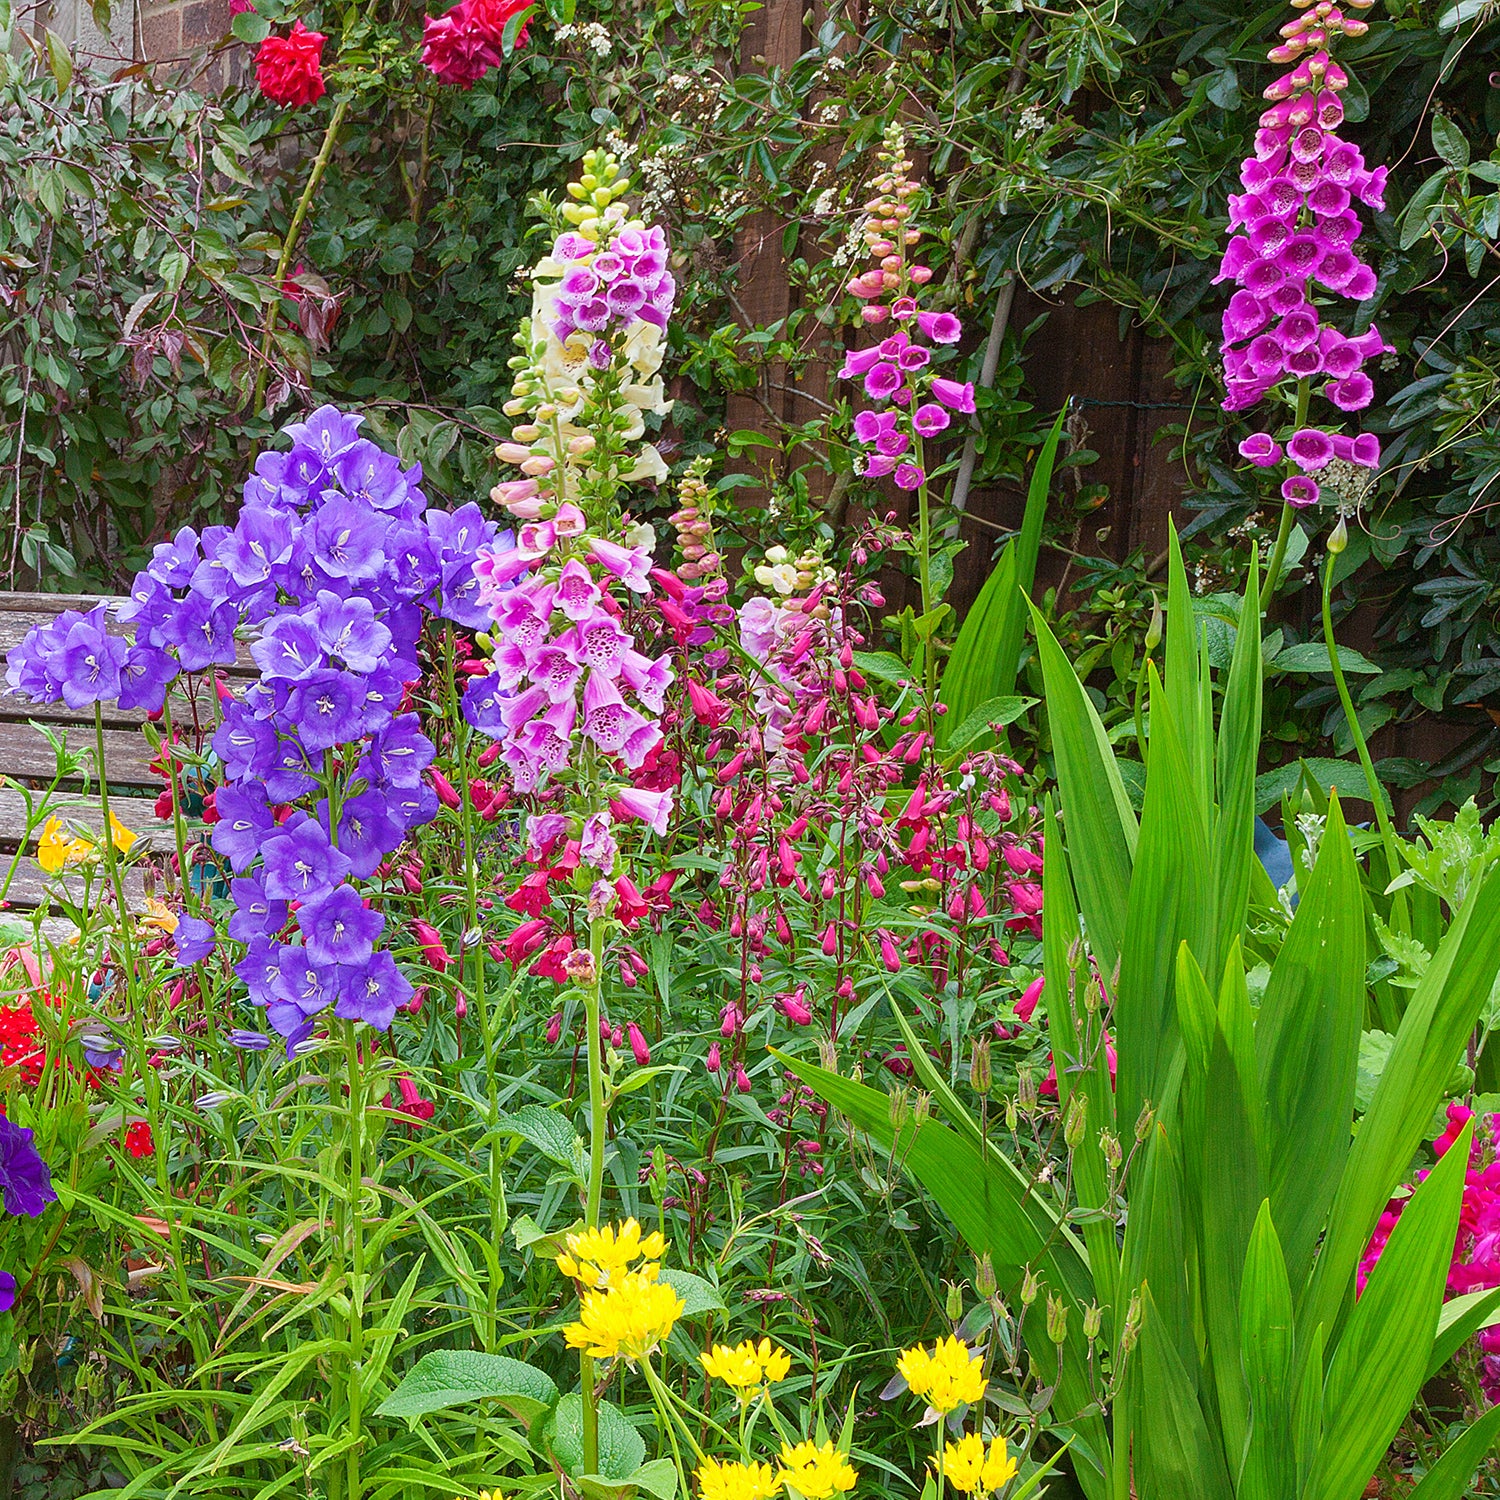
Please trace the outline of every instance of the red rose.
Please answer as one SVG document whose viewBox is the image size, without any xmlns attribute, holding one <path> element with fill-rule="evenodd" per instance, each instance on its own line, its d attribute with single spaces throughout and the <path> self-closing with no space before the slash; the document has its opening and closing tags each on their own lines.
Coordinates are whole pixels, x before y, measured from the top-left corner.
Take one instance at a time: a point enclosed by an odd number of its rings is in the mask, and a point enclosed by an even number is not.
<svg viewBox="0 0 1500 1500">
<path fill-rule="evenodd" d="M 427 18 L 424 23 L 422 62 L 440 82 L 468 89 L 492 67 L 499 66 L 503 60 L 502 41 L 506 24 L 516 13 L 527 8 L 532 0 L 463 0 L 440 16 Z M 527 30 L 523 27 L 515 40 L 517 48 L 525 43 Z"/>
<path fill-rule="evenodd" d="M 298 19 L 287 37 L 267 36 L 257 52 L 255 69 L 258 86 L 268 99 L 283 107 L 297 107 L 313 103 L 326 92 L 321 69 L 321 52 L 326 38 L 324 34 L 307 30 Z"/>
</svg>

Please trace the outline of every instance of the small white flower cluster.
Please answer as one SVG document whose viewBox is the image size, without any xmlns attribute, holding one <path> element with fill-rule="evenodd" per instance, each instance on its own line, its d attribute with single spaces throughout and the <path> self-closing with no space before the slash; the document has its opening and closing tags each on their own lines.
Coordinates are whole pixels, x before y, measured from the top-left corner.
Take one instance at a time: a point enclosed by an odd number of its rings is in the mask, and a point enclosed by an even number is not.
<svg viewBox="0 0 1500 1500">
<path fill-rule="evenodd" d="M 1021 135 L 1040 133 L 1047 128 L 1048 120 L 1047 113 L 1035 104 L 1028 104 L 1019 111 L 1016 123 L 1016 134 Z"/>
<path fill-rule="evenodd" d="M 607 56 L 612 49 L 612 39 L 608 29 L 598 22 L 566 23 L 556 29 L 555 38 L 560 43 L 575 41 L 581 46 L 590 49 L 601 58 Z"/>
</svg>

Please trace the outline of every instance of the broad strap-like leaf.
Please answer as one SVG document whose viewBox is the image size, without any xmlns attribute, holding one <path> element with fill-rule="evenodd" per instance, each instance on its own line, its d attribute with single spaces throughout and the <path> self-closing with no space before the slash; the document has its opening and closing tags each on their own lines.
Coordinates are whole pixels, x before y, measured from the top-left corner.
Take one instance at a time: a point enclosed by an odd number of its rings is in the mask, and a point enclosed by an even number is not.
<svg viewBox="0 0 1500 1500">
<path fill-rule="evenodd" d="M 1495 1406 L 1477 1418 L 1445 1452 L 1410 1493 L 1406 1500 L 1459 1500 L 1469 1492 L 1470 1483 L 1479 1467 L 1500 1443 L 1500 1406 Z"/>
<path fill-rule="evenodd" d="M 1222 1452 L 1210 1435 L 1191 1376 L 1179 1355 L 1171 1331 L 1165 1327 L 1147 1285 L 1142 1294 L 1142 1319 L 1132 1407 L 1135 1469 L 1139 1494 L 1154 1500 L 1233 1500 L 1233 1491 Z"/>
<path fill-rule="evenodd" d="M 1113 1015 L 1118 1064 L 1116 1107 L 1122 1130 L 1131 1130 L 1144 1102 L 1158 1102 L 1165 1071 L 1177 1048 L 1178 1018 L 1173 997 L 1178 946 L 1184 941 L 1200 964 L 1205 958 L 1214 933 L 1213 892 L 1207 845 L 1210 829 L 1176 730 L 1175 719 L 1152 669 L 1150 673 L 1152 710 L 1151 759 L 1129 893 Z M 1081 888 L 1083 853 L 1074 842 L 1073 811 L 1062 786 L 1071 867 Z M 1087 904 L 1083 910 L 1091 941 L 1096 935 Z"/>
<path fill-rule="evenodd" d="M 1439 1324 L 1426 1374 L 1428 1381 L 1437 1375 L 1467 1339 L 1482 1329 L 1500 1323 L 1500 1287 L 1465 1294 L 1445 1302 L 1439 1320 Z"/>
<path fill-rule="evenodd" d="M 1295 1494 L 1294 1403 L 1294 1311 L 1284 1258 L 1274 1225 L 1269 1198 L 1261 1204 L 1246 1255 L 1240 1293 L 1241 1357 L 1250 1406 L 1250 1429 L 1243 1468 L 1237 1483 L 1237 1500 L 1281 1500 Z"/>
<path fill-rule="evenodd" d="M 1137 824 L 1102 722 L 1046 621 L 1033 605 L 1031 612 L 1046 693 L 1046 706 L 1067 841 L 1080 909 L 1086 922 L 1091 947 L 1103 975 L 1111 976 L 1118 961 L 1125 928 Z"/>
<path fill-rule="evenodd" d="M 1299 1303 L 1299 1331 L 1321 1323 L 1326 1332 L 1338 1326 L 1359 1260 L 1383 1208 L 1404 1175 L 1433 1118 L 1449 1078 L 1500 969 L 1500 878 L 1492 871 L 1474 885 L 1409 1000 L 1387 1062 L 1347 1158 L 1309 1287 Z"/>
<path fill-rule="evenodd" d="M 1333 799 L 1316 863 L 1268 982 L 1255 1029 L 1273 1212 L 1295 1296 L 1304 1289 L 1317 1240 L 1338 1187 L 1348 1153 L 1365 996 L 1366 934 L 1359 876 L 1340 808 Z"/>
<path fill-rule="evenodd" d="M 1421 1389 L 1437 1327 L 1456 1232 L 1472 1133 L 1472 1121 L 1411 1196 L 1334 1345 L 1324 1389 L 1324 1431 L 1305 1493 L 1305 1500 L 1358 1500 Z"/>
</svg>

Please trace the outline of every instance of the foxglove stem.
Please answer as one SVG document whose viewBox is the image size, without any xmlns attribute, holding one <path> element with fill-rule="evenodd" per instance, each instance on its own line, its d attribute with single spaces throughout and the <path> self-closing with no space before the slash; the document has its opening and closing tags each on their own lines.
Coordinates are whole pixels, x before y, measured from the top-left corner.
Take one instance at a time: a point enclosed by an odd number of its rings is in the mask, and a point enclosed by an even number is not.
<svg viewBox="0 0 1500 1500">
<path fill-rule="evenodd" d="M 1401 874 L 1403 866 L 1394 829 L 1384 804 L 1385 791 L 1378 779 L 1338 655 L 1331 613 L 1332 575 L 1336 554 L 1330 550 L 1325 561 L 1322 586 L 1322 621 L 1324 638 L 1339 698 L 1363 771 L 1381 835 L 1386 859 L 1389 880 L 1393 881 Z M 1405 893 L 1398 891 L 1394 895 L 1392 910 L 1393 923 L 1401 932 L 1407 929 Z"/>
</svg>

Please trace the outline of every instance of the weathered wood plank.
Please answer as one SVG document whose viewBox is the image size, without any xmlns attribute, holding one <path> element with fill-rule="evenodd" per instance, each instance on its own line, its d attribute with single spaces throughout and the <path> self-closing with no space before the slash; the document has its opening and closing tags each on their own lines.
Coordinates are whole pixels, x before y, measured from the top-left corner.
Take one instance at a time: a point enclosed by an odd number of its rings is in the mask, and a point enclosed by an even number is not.
<svg viewBox="0 0 1500 1500">
<path fill-rule="evenodd" d="M 6 910 L 17 913 L 39 909 L 58 910 L 57 895 L 59 886 L 76 904 L 84 900 L 85 881 L 83 876 L 76 874 L 48 879 L 30 857 L 22 859 L 5 894 Z M 125 871 L 124 884 L 127 903 L 132 910 L 141 909 L 145 899 L 144 873 L 138 867 Z M 91 881 L 95 901 L 103 900 L 108 890 L 107 877 L 101 865 Z M 0 882 L 5 871 L 0 867 Z"/>
<path fill-rule="evenodd" d="M 26 723 L 0 722 L 0 771 L 18 779 L 49 781 L 55 773 L 56 765 L 53 750 L 42 735 Z M 160 789 L 161 779 L 149 768 L 153 754 L 141 733 L 135 729 L 116 728 L 103 731 L 106 768 L 112 786 Z M 93 749 L 92 727 L 70 726 L 65 740 L 71 751 L 80 752 Z"/>
<path fill-rule="evenodd" d="M 174 842 L 171 825 L 155 816 L 153 799 L 112 795 L 110 801 L 111 811 L 119 822 L 155 847 L 166 848 Z M 0 849 L 8 853 L 18 849 L 27 831 L 27 813 L 25 799 L 19 791 L 0 788 Z M 84 797 L 74 794 L 67 794 L 55 801 L 48 811 L 65 821 L 101 833 L 104 825 L 102 810 L 97 796 Z M 37 837 L 34 832 L 27 843 L 34 848 Z"/>
</svg>

